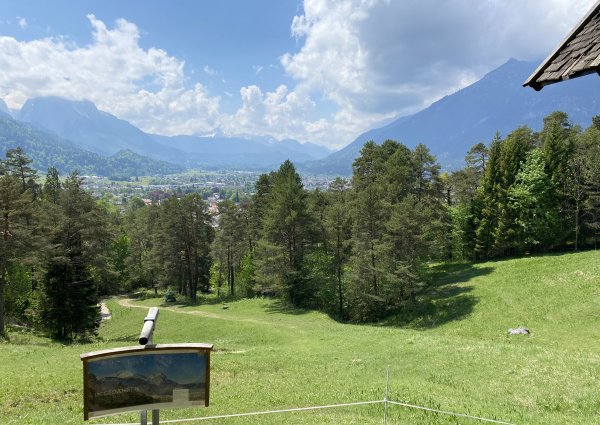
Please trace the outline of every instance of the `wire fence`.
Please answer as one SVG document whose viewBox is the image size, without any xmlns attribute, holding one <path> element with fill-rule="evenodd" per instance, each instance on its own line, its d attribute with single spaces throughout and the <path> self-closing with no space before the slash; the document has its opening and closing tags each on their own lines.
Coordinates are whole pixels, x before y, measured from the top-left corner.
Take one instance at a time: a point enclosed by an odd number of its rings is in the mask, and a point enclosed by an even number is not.
<svg viewBox="0 0 600 425">
<path fill-rule="evenodd" d="M 273 410 L 211 416 L 203 417 L 181 419 L 165 420 L 159 422 L 162 424 L 191 423 L 209 420 L 266 415 L 319 410 L 365 405 L 382 404 L 385 406 L 384 413 L 384 425 L 387 421 L 387 411 L 388 405 L 400 406 L 410 409 L 416 409 L 439 414 L 470 419 L 474 421 L 507 425 L 516 425 L 509 422 L 486 418 L 460 413 L 404 403 L 383 399 L 385 400 L 381 400 L 360 402 L 344 403 L 329 405 Z M 139 423 L 121 423 L 119 424 L 105 424 L 108 425 L 139 425 Z"/>
<path fill-rule="evenodd" d="M 163 424 L 190 423 L 211 420 L 215 420 L 232 418 L 279 414 L 295 412 L 310 411 L 331 409 L 347 407 L 380 404 L 384 404 L 383 415 L 383 424 L 387 425 L 388 411 L 389 405 L 430 412 L 442 415 L 465 418 L 473 421 L 498 424 L 507 425 L 515 425 L 514 423 L 471 415 L 444 410 L 394 401 L 388 399 L 390 371 L 388 366 L 386 374 L 386 381 L 384 399 L 382 400 L 344 403 L 316 406 L 262 411 L 211 416 L 192 418 L 159 421 Z M 140 425 L 137 423 L 122 423 L 120 424 L 105 424 L 108 425 Z"/>
</svg>

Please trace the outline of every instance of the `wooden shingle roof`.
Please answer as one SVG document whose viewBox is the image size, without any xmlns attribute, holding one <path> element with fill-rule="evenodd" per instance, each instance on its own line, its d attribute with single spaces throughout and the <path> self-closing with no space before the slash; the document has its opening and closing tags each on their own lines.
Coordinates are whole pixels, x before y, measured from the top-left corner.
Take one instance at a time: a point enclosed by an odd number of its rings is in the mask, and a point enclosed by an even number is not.
<svg viewBox="0 0 600 425">
<path fill-rule="evenodd" d="M 599 0 L 562 42 L 533 73 L 523 85 L 532 87 L 536 90 L 541 90 L 544 86 L 566 80 L 593 73 L 600 73 L 600 0 Z"/>
</svg>

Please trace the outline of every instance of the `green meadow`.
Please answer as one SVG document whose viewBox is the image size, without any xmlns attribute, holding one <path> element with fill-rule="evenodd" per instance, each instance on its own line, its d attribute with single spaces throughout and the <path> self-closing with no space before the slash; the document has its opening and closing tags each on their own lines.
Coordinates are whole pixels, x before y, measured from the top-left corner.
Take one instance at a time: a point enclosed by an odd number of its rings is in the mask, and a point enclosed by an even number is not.
<svg viewBox="0 0 600 425">
<path fill-rule="evenodd" d="M 380 400 L 384 399 L 387 366 L 390 370 L 389 393 L 390 400 L 520 424 L 600 424 L 600 250 L 582 253 L 543 256 L 484 263 L 432 266 L 433 282 L 428 291 L 420 296 L 418 313 L 398 315 L 375 325 L 340 324 L 320 312 L 290 310 L 267 298 L 229 302 L 225 310 L 222 303 L 206 299 L 195 305 L 163 304 L 160 297 L 134 301 L 115 299 L 107 301 L 114 317 L 102 324 L 98 340 L 87 344 L 63 345 L 15 328 L 9 332 L 10 342 L 0 343 L 0 416 L 2 424 L 82 424 L 82 368 L 79 353 L 135 344 L 148 306 L 161 306 L 154 339 L 155 343 L 202 342 L 215 344 L 211 359 L 211 404 L 209 408 L 163 410 L 161 421 L 177 419 L 312 406 Z M 383 404 L 183 423 L 232 424 L 383 424 Z M 387 424 L 475 424 L 484 422 L 389 405 Z M 139 423 L 138 414 L 125 414 L 88 421 L 93 423 Z M 526 326 L 532 334 L 507 336 L 508 328 Z"/>
</svg>

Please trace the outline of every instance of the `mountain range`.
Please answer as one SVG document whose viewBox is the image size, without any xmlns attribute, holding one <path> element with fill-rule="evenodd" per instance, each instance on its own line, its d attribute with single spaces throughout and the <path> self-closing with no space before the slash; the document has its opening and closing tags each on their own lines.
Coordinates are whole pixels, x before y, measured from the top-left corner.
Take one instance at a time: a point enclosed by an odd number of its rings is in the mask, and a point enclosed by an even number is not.
<svg viewBox="0 0 600 425">
<path fill-rule="evenodd" d="M 182 166 L 158 160 L 153 160 L 129 150 L 121 150 L 110 156 L 103 156 L 80 147 L 68 140 L 33 125 L 15 120 L 5 113 L 0 112 L 0 152 L 4 153 L 10 149 L 21 147 L 26 155 L 32 159 L 32 166 L 43 173 L 51 166 L 57 168 L 62 175 L 77 170 L 82 174 L 91 174 L 105 176 L 115 179 L 127 179 L 132 176 L 170 174 L 182 172 L 186 169 Z"/>
<path fill-rule="evenodd" d="M 37 126 L 76 143 L 79 147 L 104 156 L 112 155 L 124 149 L 155 159 L 167 161 L 188 168 L 219 169 L 246 169 L 269 170 L 287 159 L 297 162 L 319 159 L 328 155 L 331 151 L 323 147 L 308 143 L 302 144 L 294 140 L 277 141 L 266 137 L 245 138 L 221 137 L 176 136 L 172 137 L 148 134 L 129 123 L 99 109 L 90 101 L 73 101 L 56 97 L 43 97 L 28 100 L 23 106 L 18 115 L 19 121 Z"/>
<path fill-rule="evenodd" d="M 86 101 L 73 101 L 55 97 L 42 97 L 28 100 L 19 111 L 11 111 L 0 98 L 0 152 L 20 145 L 42 171 L 51 165 L 67 172 L 72 169 L 103 175 L 142 175 L 180 172 L 186 168 L 230 170 L 236 169 L 266 171 L 275 168 L 288 158 L 301 170 L 313 174 L 350 175 L 352 162 L 359 154 L 364 143 L 370 140 L 381 143 L 387 139 L 399 141 L 413 149 L 420 142 L 428 147 L 445 169 L 455 169 L 462 166 L 465 153 L 476 143 L 490 141 L 498 131 L 503 137 L 523 124 L 539 131 L 545 116 L 558 109 L 566 112 L 573 123 L 586 127 L 590 125 L 592 117 L 600 113 L 600 79 L 590 76 L 546 87 L 540 93 L 520 86 L 537 66 L 537 62 L 527 62 L 511 59 L 473 84 L 439 100 L 420 112 L 399 118 L 385 126 L 367 131 L 341 150 L 332 153 L 324 147 L 292 140 L 278 141 L 269 137 L 234 137 L 164 136 L 145 133 L 130 123 L 98 109 L 93 103 Z"/>
<path fill-rule="evenodd" d="M 537 131 L 541 129 L 544 117 L 557 109 L 566 112 L 573 123 L 586 127 L 590 125 L 593 116 L 600 114 L 600 78 L 591 76 L 548 86 L 539 92 L 521 86 L 537 66 L 538 62 L 528 62 L 511 59 L 473 84 L 439 100 L 418 113 L 400 118 L 383 127 L 370 130 L 362 134 L 347 146 L 323 159 L 303 164 L 304 170 L 316 173 L 350 175 L 352 162 L 359 154 L 364 143 L 371 140 L 377 143 L 390 139 L 400 142 L 411 148 L 422 142 L 426 145 L 445 169 L 454 169 L 462 167 L 464 157 L 469 148 L 480 142 L 489 143 L 497 132 L 503 137 L 520 126 L 526 125 Z"/>
<path fill-rule="evenodd" d="M 0 116 L 11 116 L 10 111 L 8 107 L 5 102 L 1 99 L 0 100 Z"/>
</svg>

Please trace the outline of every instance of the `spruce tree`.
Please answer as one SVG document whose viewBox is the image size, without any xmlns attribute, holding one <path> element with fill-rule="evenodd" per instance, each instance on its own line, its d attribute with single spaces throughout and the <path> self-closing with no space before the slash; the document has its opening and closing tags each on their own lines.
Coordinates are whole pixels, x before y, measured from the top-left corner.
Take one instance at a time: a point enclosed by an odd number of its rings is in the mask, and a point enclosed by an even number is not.
<svg viewBox="0 0 600 425">
<path fill-rule="evenodd" d="M 474 258 L 490 258 L 494 240 L 493 235 L 498 219 L 498 212 L 496 204 L 499 197 L 500 185 L 500 158 L 503 140 L 497 132 L 490 145 L 488 161 L 486 169 L 483 175 L 481 187 L 478 191 L 473 203 L 474 209 L 475 240 L 474 247 Z"/>
<path fill-rule="evenodd" d="M 582 214 L 583 226 L 587 234 L 587 238 L 594 247 L 597 247 L 598 237 L 600 234 L 600 117 L 595 117 L 594 125 L 588 129 L 582 136 L 581 144 L 582 146 L 577 152 L 578 157 L 577 161 L 583 162 L 583 177 L 585 193 L 581 208 Z"/>
<path fill-rule="evenodd" d="M 515 180 L 517 175 L 526 159 L 528 153 L 534 146 L 535 141 L 531 130 L 526 127 L 520 127 L 509 134 L 506 139 L 502 144 L 498 166 L 499 175 L 500 176 L 496 202 L 490 206 L 498 210 L 498 220 L 496 226 L 493 230 L 493 235 L 494 239 L 493 248 L 494 254 L 502 256 L 506 254 L 510 255 L 518 251 L 519 247 L 519 240 L 518 240 L 520 229 L 517 223 L 516 210 L 509 208 L 508 193 Z"/>
<path fill-rule="evenodd" d="M 517 229 L 515 238 L 517 242 L 517 248 L 518 252 L 538 250 L 548 248 L 555 242 L 557 225 L 559 220 L 558 207 L 554 191 L 554 185 L 550 177 L 546 174 L 545 163 L 542 152 L 536 148 L 529 152 L 520 172 L 516 176 L 514 183 L 508 192 L 508 202 L 516 218 Z"/>
</svg>

